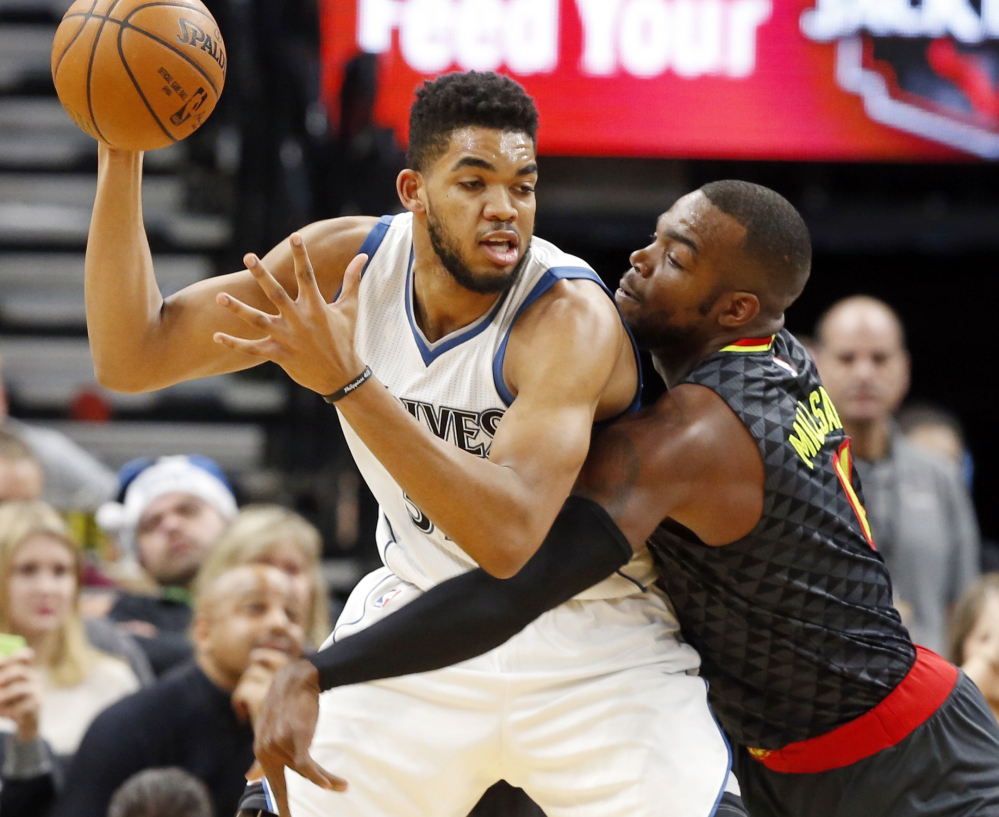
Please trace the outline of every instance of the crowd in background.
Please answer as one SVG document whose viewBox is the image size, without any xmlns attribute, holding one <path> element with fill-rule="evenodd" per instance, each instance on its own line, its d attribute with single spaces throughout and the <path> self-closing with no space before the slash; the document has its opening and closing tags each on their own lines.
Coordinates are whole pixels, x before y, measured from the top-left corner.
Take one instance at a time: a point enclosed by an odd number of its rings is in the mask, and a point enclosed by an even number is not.
<svg viewBox="0 0 999 817">
<path fill-rule="evenodd" d="M 320 570 L 323 545 L 319 531 L 299 514 L 275 504 L 239 507 L 219 465 L 197 454 L 140 459 L 123 467 L 111 488 L 106 468 L 68 441 L 4 416 L 0 431 L 0 813 L 29 817 L 95 817 L 145 814 L 143 803 L 165 797 L 183 814 L 234 815 L 252 759 L 252 724 L 274 673 L 290 658 L 319 647 L 331 631 L 332 605 Z M 916 641 L 946 655 L 966 669 L 999 717 L 999 573 L 982 571 L 995 566 L 994 544 L 981 542 L 969 491 L 973 470 L 958 420 L 946 411 L 923 404 L 903 407 L 911 372 L 905 330 L 889 304 L 859 295 L 830 306 L 807 343 L 851 440 L 874 539 L 892 574 L 896 606 Z M 95 516 L 112 546 L 83 553 L 63 513 L 88 508 L 92 497 L 105 497 Z M 531 808 L 499 790 L 493 808 L 481 804 L 475 814 L 524 815 Z"/>
</svg>

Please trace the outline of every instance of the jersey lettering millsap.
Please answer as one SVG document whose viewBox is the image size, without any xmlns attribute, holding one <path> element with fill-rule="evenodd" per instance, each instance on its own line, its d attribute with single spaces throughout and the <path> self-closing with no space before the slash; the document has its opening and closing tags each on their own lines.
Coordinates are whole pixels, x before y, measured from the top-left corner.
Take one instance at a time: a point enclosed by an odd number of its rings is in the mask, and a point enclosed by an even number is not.
<svg viewBox="0 0 999 817">
<path fill-rule="evenodd" d="M 703 360 L 684 381 L 709 387 L 725 400 L 757 442 L 765 468 L 764 508 L 758 525 L 745 537 L 721 548 L 704 546 L 689 530 L 667 521 L 655 531 L 649 543 L 659 569 L 659 582 L 672 600 L 685 639 L 702 654 L 701 674 L 709 681 L 709 700 L 730 738 L 751 749 L 770 750 L 820 735 L 871 710 L 897 686 L 915 661 L 915 651 L 894 607 L 888 572 L 874 546 L 842 422 L 806 351 L 790 333 L 783 331 L 773 338 L 742 340 Z"/>
<path fill-rule="evenodd" d="M 359 356 L 409 412 L 436 436 L 475 456 L 488 457 L 493 437 L 513 397 L 502 379 L 507 340 L 519 316 L 559 280 L 583 278 L 594 282 L 610 295 L 594 271 L 584 262 L 535 237 L 517 280 L 487 313 L 474 322 L 432 343 L 425 338 L 414 318 L 412 213 L 382 217 L 359 250 L 370 255 L 360 285 L 355 344 Z M 477 565 L 409 498 L 341 416 L 345 436 L 361 473 L 380 505 L 376 538 L 381 560 L 394 574 L 424 590 Z M 583 594 L 588 598 L 605 598 L 632 594 L 636 585 L 618 575 Z M 651 577 L 651 560 L 630 565 L 627 572 L 640 582 Z M 464 502 L 459 491 L 452 501 Z"/>
</svg>

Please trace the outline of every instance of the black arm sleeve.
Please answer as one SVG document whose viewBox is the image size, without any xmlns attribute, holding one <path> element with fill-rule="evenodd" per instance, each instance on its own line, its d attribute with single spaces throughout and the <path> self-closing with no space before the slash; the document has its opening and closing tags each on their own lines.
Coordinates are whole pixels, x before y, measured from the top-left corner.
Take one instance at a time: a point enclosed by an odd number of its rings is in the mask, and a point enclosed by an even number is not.
<svg viewBox="0 0 999 817">
<path fill-rule="evenodd" d="M 328 647 L 308 659 L 318 668 L 321 689 L 438 669 L 479 655 L 499 646 L 544 612 L 564 602 L 610 575 L 630 559 L 633 548 L 600 504 L 580 497 L 569 497 L 541 547 L 517 575 L 508 579 L 497 579 L 479 568 L 437 585 L 412 602 L 368 628 Z"/>
</svg>

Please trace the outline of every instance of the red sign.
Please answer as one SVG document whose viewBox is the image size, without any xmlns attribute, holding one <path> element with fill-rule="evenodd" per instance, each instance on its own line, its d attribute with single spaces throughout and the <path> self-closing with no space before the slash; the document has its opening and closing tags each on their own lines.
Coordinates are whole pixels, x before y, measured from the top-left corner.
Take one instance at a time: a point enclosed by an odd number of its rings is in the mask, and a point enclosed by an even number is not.
<svg viewBox="0 0 999 817">
<path fill-rule="evenodd" d="M 969 157 L 999 158 L 999 92 L 992 74 L 999 63 L 999 0 L 980 0 L 980 11 L 965 0 L 858 0 L 323 0 L 324 87 L 329 101 L 335 101 L 345 62 L 362 51 L 380 54 L 380 76 L 375 118 L 405 142 L 409 107 L 419 80 L 452 70 L 497 70 L 517 78 L 537 102 L 541 118 L 539 150 L 548 154 L 838 160 L 942 160 Z"/>
</svg>

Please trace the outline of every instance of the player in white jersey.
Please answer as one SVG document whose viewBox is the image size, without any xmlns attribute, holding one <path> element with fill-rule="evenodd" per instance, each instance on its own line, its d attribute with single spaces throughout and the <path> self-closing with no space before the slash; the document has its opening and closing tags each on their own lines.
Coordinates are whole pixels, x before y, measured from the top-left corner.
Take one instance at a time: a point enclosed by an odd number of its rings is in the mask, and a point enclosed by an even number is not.
<svg viewBox="0 0 999 817">
<path fill-rule="evenodd" d="M 569 492 L 587 452 L 593 422 L 610 419 L 634 406 L 639 384 L 635 350 L 613 304 L 589 266 L 533 236 L 537 113 L 521 86 L 496 74 L 449 74 L 423 86 L 412 109 L 408 166 L 396 183 L 406 213 L 391 219 L 336 219 L 311 225 L 260 259 L 248 254 L 246 271 L 200 283 L 162 301 L 140 218 L 141 156 L 103 149 L 87 259 L 88 326 L 98 378 L 110 388 L 132 391 L 275 360 L 297 381 L 336 402 L 352 452 L 381 507 L 377 538 L 385 567 L 363 579 L 350 598 L 332 638 L 363 628 L 421 591 L 476 564 L 499 576 L 513 575 L 538 548 Z M 288 793 L 295 816 L 463 817 L 488 786 L 502 777 L 526 790 L 550 817 L 708 816 L 715 810 L 728 769 L 729 750 L 710 714 L 694 651 L 678 641 L 676 623 L 663 599 L 646 589 L 647 558 L 541 618 L 501 648 L 456 667 L 394 680 L 339 688 L 322 695 L 312 760 L 287 759 L 310 779 L 288 775 Z M 296 664 L 305 694 L 318 693 L 315 666 Z M 269 779 L 284 815 L 285 782 L 280 765 Z M 346 776 L 351 788 L 324 770 L 319 764 Z"/>
</svg>

